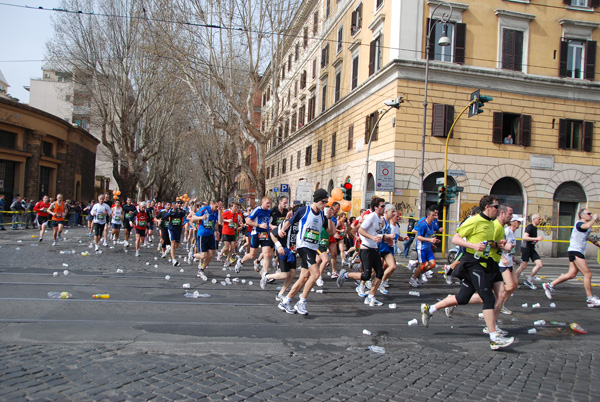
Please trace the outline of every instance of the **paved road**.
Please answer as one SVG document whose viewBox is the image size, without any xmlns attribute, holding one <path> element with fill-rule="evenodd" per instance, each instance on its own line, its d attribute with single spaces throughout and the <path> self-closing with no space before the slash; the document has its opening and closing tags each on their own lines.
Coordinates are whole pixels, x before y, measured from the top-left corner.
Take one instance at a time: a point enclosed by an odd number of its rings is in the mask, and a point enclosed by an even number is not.
<svg viewBox="0 0 600 402">
<path fill-rule="evenodd" d="M 262 291 L 258 285 L 258 275 L 249 267 L 240 274 L 221 270 L 219 263 L 210 264 L 208 283 L 195 278 L 195 268 L 185 265 L 183 273 L 160 258 L 155 260 L 156 252 L 148 247 L 138 258 L 118 245 L 100 255 L 81 256 L 81 252 L 88 250 L 89 239 L 83 229 L 75 228 L 65 234 L 66 240 L 53 248 L 49 242 L 38 243 L 33 231 L 11 231 L 0 234 L 0 355 L 1 361 L 0 400 L 198 400 L 203 398 L 233 400 L 450 400 L 592 400 L 599 390 L 599 311 L 585 307 L 582 283 L 574 280 L 555 291 L 556 308 L 551 308 L 541 290 L 520 289 L 508 304 L 515 314 L 501 317 L 502 327 L 518 339 L 513 346 L 502 351 L 490 351 L 487 336 L 482 334 L 483 321 L 477 319 L 480 306 L 459 307 L 451 320 L 438 313 L 428 327 L 406 325 L 409 320 L 419 317 L 419 303 L 434 301 L 459 288 L 446 285 L 439 274 L 420 290 L 421 297 L 408 296 L 408 271 L 400 267 L 392 281 L 389 296 L 377 296 L 386 306 L 373 309 L 361 303 L 349 282 L 341 290 L 328 278 L 321 293 L 310 293 L 308 316 L 288 315 L 275 308 L 276 283 Z M 576 335 L 566 327 L 547 325 L 531 336 L 526 332 L 536 320 L 577 322 L 590 331 L 588 335 Z M 546 259 L 542 274 L 550 280 L 565 269 L 566 259 Z M 212 297 L 200 299 L 184 298 L 184 283 Z M 70 291 L 74 298 L 67 300 L 49 300 L 46 295 L 48 291 Z M 384 346 L 386 354 L 376 354 L 366 349 L 371 345 Z M 110 293 L 110 300 L 92 300 L 94 293 Z M 219 284 L 228 274 L 239 281 L 227 286 Z M 600 277 L 597 264 L 593 266 L 597 284 Z M 373 335 L 362 335 L 365 328 Z M 540 302 L 541 308 L 530 308 Z"/>
</svg>

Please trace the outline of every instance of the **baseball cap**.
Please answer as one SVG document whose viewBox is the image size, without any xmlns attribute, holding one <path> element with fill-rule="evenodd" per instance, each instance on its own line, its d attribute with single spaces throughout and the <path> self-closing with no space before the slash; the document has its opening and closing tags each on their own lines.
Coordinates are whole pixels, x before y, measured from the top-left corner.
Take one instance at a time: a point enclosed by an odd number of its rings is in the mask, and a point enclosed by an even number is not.
<svg viewBox="0 0 600 402">
<path fill-rule="evenodd" d="M 329 196 L 326 190 L 325 190 L 321 188 L 315 191 L 313 195 L 313 200 L 314 202 L 318 202 L 324 200 L 328 200 Z"/>
<path fill-rule="evenodd" d="M 302 202 L 297 200 L 296 200 L 294 201 L 293 202 L 293 206 L 303 205 L 302 204 Z"/>
<path fill-rule="evenodd" d="M 513 218 L 512 216 L 511 222 L 513 221 L 517 221 L 521 223 L 523 222 L 523 218 L 518 215 L 514 214 L 513 213 Z"/>
</svg>

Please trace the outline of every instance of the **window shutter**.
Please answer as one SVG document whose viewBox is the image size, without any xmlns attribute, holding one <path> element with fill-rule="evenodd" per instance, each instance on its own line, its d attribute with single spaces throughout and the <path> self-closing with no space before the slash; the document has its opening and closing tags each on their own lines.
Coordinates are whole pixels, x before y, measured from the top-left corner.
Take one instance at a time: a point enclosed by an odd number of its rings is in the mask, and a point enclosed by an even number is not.
<svg viewBox="0 0 600 402">
<path fill-rule="evenodd" d="M 446 137 L 451 127 L 454 122 L 454 106 L 450 105 L 446 105 L 445 108 L 445 119 L 444 136 Z M 451 138 L 453 138 L 453 133 L 452 131 Z"/>
<path fill-rule="evenodd" d="M 514 60 L 513 71 L 522 71 L 523 49 L 523 31 L 514 31 Z"/>
<path fill-rule="evenodd" d="M 371 128 L 373 128 L 379 117 L 379 112 L 377 111 L 373 114 L 372 115 L 371 124 Z M 377 141 L 378 139 L 378 125 L 375 129 L 373 136 L 372 141 Z"/>
<path fill-rule="evenodd" d="M 493 125 L 492 142 L 496 144 L 500 144 L 502 143 L 503 121 L 503 113 L 501 112 L 494 112 L 493 117 Z"/>
<path fill-rule="evenodd" d="M 527 115 L 521 115 L 520 120 L 519 146 L 520 145 L 527 147 L 531 145 L 531 124 L 532 120 L 531 116 Z"/>
<path fill-rule="evenodd" d="M 357 25 L 356 30 L 360 29 L 362 25 L 362 12 L 363 4 L 361 3 L 358 8 L 358 21 Z"/>
<path fill-rule="evenodd" d="M 507 29 L 503 29 L 502 50 L 502 69 L 514 70 L 514 56 L 515 52 L 514 43 L 514 37 L 515 31 Z"/>
<path fill-rule="evenodd" d="M 371 115 L 367 115 L 366 117 L 365 126 L 365 144 L 368 144 L 369 140 L 370 133 L 371 129 Z"/>
<path fill-rule="evenodd" d="M 465 62 L 465 58 L 466 36 L 466 24 L 462 23 L 456 23 L 455 26 L 454 54 L 454 63 L 463 65 Z"/>
<path fill-rule="evenodd" d="M 425 45 L 429 47 L 429 52 L 427 55 L 427 48 L 426 50 L 426 54 L 428 59 L 430 60 L 434 60 L 435 48 L 435 43 L 436 31 L 437 27 L 434 25 L 434 27 L 429 37 L 429 42 Z M 425 32 L 430 32 L 431 28 L 431 24 L 436 24 L 436 21 L 429 18 L 427 20 L 427 31 Z"/>
<path fill-rule="evenodd" d="M 433 104 L 432 111 L 431 135 L 434 137 L 444 137 L 446 133 L 444 132 L 445 124 L 445 105 L 441 104 Z"/>
<path fill-rule="evenodd" d="M 559 122 L 558 149 L 564 149 L 566 148 L 567 130 L 567 121 L 564 119 L 560 119 Z"/>
<path fill-rule="evenodd" d="M 593 122 L 589 121 L 585 121 L 583 125 L 584 125 L 584 131 L 583 150 L 587 152 L 592 152 L 593 148 L 592 149 L 593 143 Z"/>
<path fill-rule="evenodd" d="M 369 67 L 368 65 L 369 76 L 373 75 L 375 66 L 376 48 L 376 40 L 370 42 Z"/>
<path fill-rule="evenodd" d="M 587 41 L 586 51 L 585 70 L 585 79 L 592 80 L 592 82 L 595 78 L 595 69 L 596 53 L 597 41 Z"/>
<path fill-rule="evenodd" d="M 568 42 L 563 40 L 560 44 L 559 68 L 559 77 L 567 77 L 567 70 L 568 48 Z"/>
<path fill-rule="evenodd" d="M 352 124 L 349 128 L 348 133 L 348 150 L 352 150 L 353 146 L 353 126 Z"/>
<path fill-rule="evenodd" d="M 563 0 L 563 4 L 567 5 L 571 5 L 571 1 L 573 0 Z"/>
<path fill-rule="evenodd" d="M 351 35 L 354 35 L 358 28 L 357 26 L 352 27 L 352 24 L 357 20 L 357 16 L 358 10 L 356 10 L 352 12 L 351 17 Z"/>
</svg>

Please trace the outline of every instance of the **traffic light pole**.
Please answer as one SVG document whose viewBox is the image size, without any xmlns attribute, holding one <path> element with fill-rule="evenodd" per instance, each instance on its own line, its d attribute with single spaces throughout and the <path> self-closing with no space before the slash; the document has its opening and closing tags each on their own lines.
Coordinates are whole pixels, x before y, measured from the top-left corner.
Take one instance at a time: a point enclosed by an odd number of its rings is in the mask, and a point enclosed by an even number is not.
<svg viewBox="0 0 600 402">
<path fill-rule="evenodd" d="M 447 184 L 448 174 L 447 176 L 448 169 L 447 165 L 448 161 L 448 152 L 449 140 L 452 134 L 454 128 L 457 122 L 460 118 L 478 99 L 473 99 L 460 113 L 455 119 L 449 131 L 447 136 L 445 148 L 444 167 L 444 186 L 447 190 Z M 446 258 L 446 240 L 444 237 L 447 232 L 447 210 L 448 206 L 447 204 L 443 206 L 443 214 L 442 218 L 443 222 L 443 230 L 442 253 L 442 258 Z"/>
</svg>

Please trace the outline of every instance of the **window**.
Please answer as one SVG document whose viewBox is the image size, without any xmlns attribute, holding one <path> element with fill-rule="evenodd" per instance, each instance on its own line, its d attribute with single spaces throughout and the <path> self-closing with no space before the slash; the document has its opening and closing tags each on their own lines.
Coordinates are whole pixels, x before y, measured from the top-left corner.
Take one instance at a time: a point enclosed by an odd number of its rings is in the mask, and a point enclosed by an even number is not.
<svg viewBox="0 0 600 402">
<path fill-rule="evenodd" d="M 337 53 L 341 52 L 343 48 L 343 25 L 339 27 L 337 34 Z"/>
<path fill-rule="evenodd" d="M 316 116 L 316 95 L 314 90 L 313 90 L 309 99 L 308 106 L 308 122 L 312 121 Z"/>
<path fill-rule="evenodd" d="M 307 73 L 305 69 L 301 74 L 300 79 L 300 89 L 304 89 L 306 86 L 307 77 Z"/>
<path fill-rule="evenodd" d="M 270 167 L 267 167 L 266 172 L 266 180 L 269 180 L 270 178 Z"/>
<path fill-rule="evenodd" d="M 321 108 L 321 112 L 323 112 L 326 108 L 327 87 L 327 79 L 325 78 L 322 82 L 322 93 Z"/>
<path fill-rule="evenodd" d="M 290 168 L 289 166 L 290 173 L 293 169 L 293 155 L 290 155 Z"/>
<path fill-rule="evenodd" d="M 498 112 L 494 112 L 493 117 L 493 125 L 492 142 L 498 144 L 514 144 L 524 146 L 531 146 L 531 132 L 532 120 L 531 116 L 510 113 Z"/>
<path fill-rule="evenodd" d="M 43 156 L 52 157 L 53 155 L 53 145 L 52 143 L 47 141 L 43 141 L 42 144 L 42 154 Z"/>
<path fill-rule="evenodd" d="M 454 121 L 454 106 L 450 105 L 438 104 L 434 104 L 432 110 L 431 135 L 435 137 L 441 137 L 446 138 L 449 131 Z"/>
<path fill-rule="evenodd" d="M 277 169 L 276 174 L 277 172 L 277 177 L 279 177 L 280 173 L 280 162 L 278 162 L 277 165 Z"/>
<path fill-rule="evenodd" d="M 326 9 L 325 18 L 329 18 L 331 9 L 331 0 L 326 0 Z"/>
<path fill-rule="evenodd" d="M 333 133 L 332 138 L 331 156 L 331 157 L 335 157 L 336 155 L 336 141 L 337 133 Z"/>
<path fill-rule="evenodd" d="M 0 130 L 0 147 L 3 148 L 12 149 L 16 149 L 17 134 L 15 133 L 3 130 Z"/>
<path fill-rule="evenodd" d="M 300 169 L 301 159 L 301 151 L 299 150 L 298 152 L 297 150 L 296 167 L 298 169 Z"/>
<path fill-rule="evenodd" d="M 305 165 L 307 166 L 311 165 L 312 148 L 312 144 L 311 146 L 306 147 L 305 154 Z"/>
<path fill-rule="evenodd" d="M 351 125 L 350 127 L 349 125 L 348 136 L 348 150 L 352 150 L 353 148 L 353 125 Z"/>
<path fill-rule="evenodd" d="M 317 10 L 313 15 L 313 34 L 316 35 L 318 34 L 318 31 L 319 15 Z"/>
<path fill-rule="evenodd" d="M 352 90 L 356 88 L 358 83 L 358 79 L 359 59 L 359 53 L 358 51 L 353 55 L 352 62 L 351 83 L 351 88 Z"/>
<path fill-rule="evenodd" d="M 458 64 L 464 64 L 465 58 L 466 28 L 466 24 L 448 22 L 446 25 L 446 34 L 449 39 L 450 37 L 451 45 L 449 46 L 441 46 L 438 44 L 439 40 L 443 35 L 444 25 L 441 21 L 428 19 L 427 26 L 434 22 L 435 26 L 430 36 L 429 49 L 429 59 L 438 61 L 451 62 Z"/>
<path fill-rule="evenodd" d="M 351 19 L 351 35 L 353 36 L 361 30 L 362 22 L 362 3 L 360 3 L 356 9 L 352 12 Z"/>
<path fill-rule="evenodd" d="M 282 68 L 281 79 L 283 80 L 285 79 L 285 75 L 286 67 L 285 63 L 283 63 Z"/>
<path fill-rule="evenodd" d="M 314 79 L 317 75 L 317 60 L 316 57 L 313 61 L 313 71 L 312 78 Z"/>
<path fill-rule="evenodd" d="M 596 51 L 597 41 L 590 41 L 570 39 L 562 39 L 560 47 L 559 77 L 594 80 L 595 78 L 595 67 Z"/>
<path fill-rule="evenodd" d="M 381 8 L 383 6 L 384 0 L 375 0 L 375 10 L 377 10 Z"/>
<path fill-rule="evenodd" d="M 560 119 L 559 124 L 558 149 L 582 150 L 588 152 L 592 152 L 593 128 L 593 122 L 589 121 L 584 121 L 565 119 Z"/>
<path fill-rule="evenodd" d="M 294 84 L 294 97 L 297 97 L 298 95 L 298 80 L 296 80 Z"/>
<path fill-rule="evenodd" d="M 563 3 L 570 6 L 575 7 L 595 8 L 600 6 L 600 0 L 563 0 Z"/>
<path fill-rule="evenodd" d="M 282 166 L 281 164 L 282 170 L 282 174 L 285 174 L 287 169 L 287 160 L 285 157 L 282 162 Z"/>
<path fill-rule="evenodd" d="M 335 78 L 335 84 L 334 99 L 334 103 L 339 101 L 340 97 L 341 87 L 341 66 L 340 66 L 336 69 Z"/>
<path fill-rule="evenodd" d="M 327 67 L 329 60 L 329 43 L 325 43 L 327 44 L 322 48 L 321 63 L 321 68 L 323 68 Z"/>
<path fill-rule="evenodd" d="M 299 58 L 299 43 L 296 43 L 295 46 L 295 61 L 297 62 Z"/>
<path fill-rule="evenodd" d="M 323 140 L 318 140 L 317 155 L 317 162 L 320 162 L 322 159 L 323 144 Z"/>
<path fill-rule="evenodd" d="M 521 31 L 510 29 L 503 29 L 502 48 L 502 69 L 516 71 L 522 71 L 523 59 L 523 32 Z"/>
<path fill-rule="evenodd" d="M 68 102 L 72 101 L 71 100 L 71 95 L 66 95 L 65 97 L 65 101 Z"/>
<path fill-rule="evenodd" d="M 377 122 L 379 113 L 377 111 L 367 116 L 366 115 L 365 132 L 365 144 L 369 144 L 369 138 L 375 124 Z M 377 125 L 373 134 L 373 139 L 372 137 L 371 141 L 377 141 L 378 137 L 378 127 Z"/>
<path fill-rule="evenodd" d="M 297 113 L 295 110 L 292 115 L 291 122 L 291 133 L 293 133 L 296 131 L 297 127 Z"/>
<path fill-rule="evenodd" d="M 291 52 L 288 56 L 288 72 L 291 71 L 292 67 L 292 56 Z"/>
<path fill-rule="evenodd" d="M 299 108 L 298 121 L 298 127 L 301 128 L 304 126 L 305 112 L 305 106 L 304 104 Z"/>
<path fill-rule="evenodd" d="M 306 48 L 308 44 L 308 27 L 304 27 L 303 34 L 303 48 L 307 49 Z"/>
<path fill-rule="evenodd" d="M 370 43 L 369 71 L 369 76 L 373 75 L 376 72 L 381 68 L 382 64 L 382 36 L 381 34 Z"/>
</svg>

